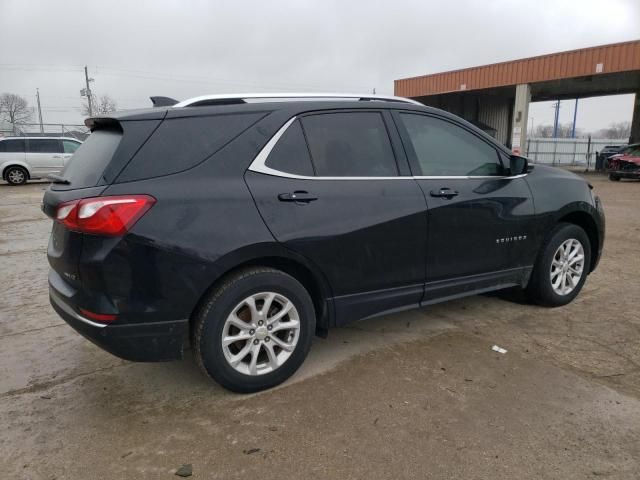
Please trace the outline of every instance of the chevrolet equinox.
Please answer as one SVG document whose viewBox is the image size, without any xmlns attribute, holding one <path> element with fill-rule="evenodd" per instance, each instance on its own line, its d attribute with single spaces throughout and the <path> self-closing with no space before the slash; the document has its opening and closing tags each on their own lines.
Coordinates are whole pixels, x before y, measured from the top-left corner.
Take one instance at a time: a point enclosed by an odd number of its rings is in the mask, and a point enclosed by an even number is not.
<svg viewBox="0 0 640 480">
<path fill-rule="evenodd" d="M 404 98 L 331 94 L 204 96 L 178 103 L 165 97 L 154 97 L 155 108 L 90 118 L 85 123 L 93 131 L 45 193 L 42 209 L 54 220 L 48 251 L 50 297 L 54 310 L 82 335 L 116 356 L 135 361 L 179 360 L 189 344 L 204 372 L 230 390 L 247 393 L 275 386 L 293 374 L 305 360 L 313 336 L 354 321 L 508 287 L 521 287 L 533 303 L 553 307 L 572 302 L 599 261 L 605 235 L 602 205 L 584 179 L 560 169 L 531 164 L 458 116 Z"/>
</svg>

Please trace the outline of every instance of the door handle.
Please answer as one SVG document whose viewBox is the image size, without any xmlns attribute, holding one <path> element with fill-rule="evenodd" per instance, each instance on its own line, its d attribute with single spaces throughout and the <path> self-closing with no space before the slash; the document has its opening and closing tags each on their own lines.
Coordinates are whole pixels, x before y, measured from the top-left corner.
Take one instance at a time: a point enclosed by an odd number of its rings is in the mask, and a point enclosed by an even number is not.
<svg viewBox="0 0 640 480">
<path fill-rule="evenodd" d="M 312 195 L 305 191 L 297 191 L 290 193 L 282 193 L 278 195 L 278 200 L 285 202 L 308 203 L 317 200 L 317 197 Z"/>
<path fill-rule="evenodd" d="M 55 155 L 51 158 L 62 158 L 62 156 L 60 155 Z"/>
<path fill-rule="evenodd" d="M 442 197 L 448 199 L 450 199 L 460 194 L 459 193 L 459 192 L 451 189 L 447 187 L 444 187 L 437 190 L 433 190 L 430 192 L 430 196 L 435 197 Z"/>
</svg>

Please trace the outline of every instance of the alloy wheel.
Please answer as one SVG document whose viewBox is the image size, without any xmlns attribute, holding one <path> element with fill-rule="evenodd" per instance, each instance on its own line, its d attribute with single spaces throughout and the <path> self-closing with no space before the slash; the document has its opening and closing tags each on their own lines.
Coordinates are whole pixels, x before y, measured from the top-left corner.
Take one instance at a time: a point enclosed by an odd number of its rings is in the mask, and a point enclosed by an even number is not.
<svg viewBox="0 0 640 480">
<path fill-rule="evenodd" d="M 294 351 L 300 336 L 300 320 L 298 312 L 293 303 L 283 295 L 275 292 L 260 292 L 246 298 L 238 304 L 226 318 L 222 331 L 221 341 L 225 358 L 231 367 L 242 374 L 255 376 L 273 372 L 284 364 Z"/>
<path fill-rule="evenodd" d="M 25 173 L 20 169 L 14 168 L 16 169 L 11 169 L 7 174 L 7 179 L 9 183 L 16 184 L 20 184 L 24 182 L 26 177 L 25 178 Z"/>
<path fill-rule="evenodd" d="M 584 272 L 585 259 L 584 248 L 581 242 L 576 239 L 572 238 L 566 240 L 559 246 L 554 255 L 551 263 L 550 274 L 551 285 L 554 292 L 559 295 L 564 296 L 569 294 L 576 288 L 580 281 Z"/>
</svg>

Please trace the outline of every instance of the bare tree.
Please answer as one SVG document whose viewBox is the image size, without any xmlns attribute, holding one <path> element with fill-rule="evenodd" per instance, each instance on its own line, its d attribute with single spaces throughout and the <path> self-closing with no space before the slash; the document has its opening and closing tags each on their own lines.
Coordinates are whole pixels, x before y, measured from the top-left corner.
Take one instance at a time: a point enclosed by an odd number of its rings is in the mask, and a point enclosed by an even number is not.
<svg viewBox="0 0 640 480">
<path fill-rule="evenodd" d="M 32 118 L 33 114 L 33 108 L 29 107 L 26 99 L 16 94 L 8 93 L 3 93 L 0 97 L 0 119 L 4 120 L 12 125 L 14 132 L 19 128 L 19 126 L 29 122 Z"/>
<path fill-rule="evenodd" d="M 115 100 L 108 95 L 102 95 L 98 97 L 96 95 L 92 95 L 91 100 L 92 111 L 91 114 L 95 116 L 96 115 L 103 115 L 111 113 L 117 110 L 117 104 Z M 85 100 L 82 106 L 81 111 L 82 115 L 89 116 L 88 100 Z"/>
<path fill-rule="evenodd" d="M 536 125 L 533 131 L 533 135 L 531 136 L 538 138 L 548 138 L 552 137 L 553 131 L 553 126 L 551 125 L 547 125 L 540 124 Z"/>
<path fill-rule="evenodd" d="M 631 129 L 631 122 L 627 121 L 621 122 L 615 122 L 611 123 L 608 127 L 597 131 L 594 136 L 601 138 L 614 139 L 628 139 L 630 135 Z"/>
<path fill-rule="evenodd" d="M 539 124 L 534 128 L 533 133 L 533 137 L 542 138 L 553 138 L 553 125 L 549 125 Z M 570 122 L 563 124 L 559 124 L 557 129 L 556 136 L 558 138 L 571 138 L 573 124 Z M 585 135 L 582 129 L 577 128 L 575 132 L 575 137 L 582 137 Z"/>
</svg>

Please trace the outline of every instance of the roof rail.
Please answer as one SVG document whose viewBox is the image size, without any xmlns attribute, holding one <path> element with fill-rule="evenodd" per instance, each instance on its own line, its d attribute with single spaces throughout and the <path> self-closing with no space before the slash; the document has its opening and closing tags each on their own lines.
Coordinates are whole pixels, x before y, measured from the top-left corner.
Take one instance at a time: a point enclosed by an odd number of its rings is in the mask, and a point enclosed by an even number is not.
<svg viewBox="0 0 640 480">
<path fill-rule="evenodd" d="M 191 98 L 175 104 L 173 107 L 201 106 L 246 103 L 294 100 L 347 100 L 370 101 L 382 101 L 408 103 L 423 106 L 423 104 L 411 99 L 401 97 L 380 95 L 364 94 L 324 93 L 248 93 L 244 94 L 225 94 L 207 95 Z"/>
</svg>

